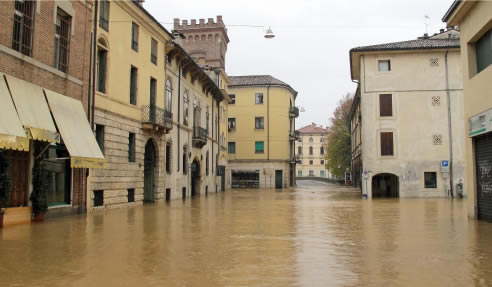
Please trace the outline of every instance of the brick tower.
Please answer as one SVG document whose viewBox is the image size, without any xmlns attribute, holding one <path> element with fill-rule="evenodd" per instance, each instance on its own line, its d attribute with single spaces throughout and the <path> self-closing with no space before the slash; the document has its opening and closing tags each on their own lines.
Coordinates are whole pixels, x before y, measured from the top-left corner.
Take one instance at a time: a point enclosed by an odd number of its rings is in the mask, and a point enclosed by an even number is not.
<svg viewBox="0 0 492 287">
<path fill-rule="evenodd" d="M 183 47 L 198 64 L 203 65 L 207 65 L 213 67 L 220 68 L 225 71 L 225 57 L 229 40 L 226 29 L 221 16 L 217 16 L 217 20 L 215 23 L 213 18 L 209 18 L 207 23 L 205 23 L 205 19 L 200 19 L 198 24 L 196 19 L 192 19 L 190 25 L 186 19 L 180 23 L 180 19 L 176 18 L 174 20 L 174 31 L 182 33 L 184 35 L 184 39 L 182 43 Z"/>
</svg>

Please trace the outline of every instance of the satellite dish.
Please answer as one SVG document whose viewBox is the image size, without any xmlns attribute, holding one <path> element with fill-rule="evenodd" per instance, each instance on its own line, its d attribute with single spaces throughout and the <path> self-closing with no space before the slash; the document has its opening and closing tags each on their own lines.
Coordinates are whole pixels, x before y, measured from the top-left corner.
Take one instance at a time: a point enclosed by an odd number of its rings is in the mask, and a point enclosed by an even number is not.
<svg viewBox="0 0 492 287">
<path fill-rule="evenodd" d="M 267 39 L 271 39 L 275 37 L 275 36 L 271 28 L 269 27 L 267 30 L 265 35 L 263 36 Z"/>
</svg>

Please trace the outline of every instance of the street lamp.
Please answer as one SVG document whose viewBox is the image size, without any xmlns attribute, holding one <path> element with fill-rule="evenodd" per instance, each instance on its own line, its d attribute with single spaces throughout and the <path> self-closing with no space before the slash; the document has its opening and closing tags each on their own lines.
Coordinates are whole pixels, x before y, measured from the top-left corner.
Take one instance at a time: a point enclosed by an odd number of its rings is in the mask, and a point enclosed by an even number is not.
<svg viewBox="0 0 492 287">
<path fill-rule="evenodd" d="M 273 39 L 275 36 L 270 26 L 267 30 L 265 35 L 263 36 L 267 39 Z"/>
</svg>

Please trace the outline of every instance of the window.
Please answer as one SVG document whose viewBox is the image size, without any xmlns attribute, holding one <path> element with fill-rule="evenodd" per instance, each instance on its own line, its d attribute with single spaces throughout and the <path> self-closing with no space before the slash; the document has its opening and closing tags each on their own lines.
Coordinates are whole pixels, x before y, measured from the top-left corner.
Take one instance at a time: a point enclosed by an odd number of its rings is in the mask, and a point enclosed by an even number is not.
<svg viewBox="0 0 492 287">
<path fill-rule="evenodd" d="M 156 87 L 157 83 L 156 79 L 152 78 L 150 80 L 149 103 L 149 120 L 152 122 L 156 122 L 156 116 L 157 118 L 156 111 L 157 111 L 155 107 L 156 95 Z"/>
<path fill-rule="evenodd" d="M 320 155 L 324 155 L 324 147 L 320 147 Z"/>
<path fill-rule="evenodd" d="M 309 165 L 313 165 L 313 160 L 310 160 L 309 163 Z"/>
<path fill-rule="evenodd" d="M 103 206 L 104 204 L 104 191 L 102 190 L 95 190 L 93 191 L 94 199 L 93 205 L 94 207 Z"/>
<path fill-rule="evenodd" d="M 166 171 L 169 175 L 171 173 L 171 169 L 172 151 L 172 146 L 171 142 L 167 142 L 166 145 Z"/>
<path fill-rule="evenodd" d="M 236 143 L 234 142 L 229 142 L 228 145 L 228 153 L 233 154 L 237 153 L 236 152 Z"/>
<path fill-rule="evenodd" d="M 105 126 L 96 124 L 96 132 L 95 130 L 96 136 L 96 140 L 99 146 L 102 153 L 104 154 L 104 127 Z"/>
<path fill-rule="evenodd" d="M 209 107 L 207 104 L 206 111 L 206 124 L 205 129 L 209 130 L 210 118 Z"/>
<path fill-rule="evenodd" d="M 208 177 L 209 173 L 209 168 L 210 164 L 209 159 L 209 151 L 207 151 L 206 154 L 206 174 Z"/>
<path fill-rule="evenodd" d="M 157 48 L 158 44 L 156 40 L 155 39 L 151 39 L 151 62 L 156 65 L 157 65 Z"/>
<path fill-rule="evenodd" d="M 168 112 L 171 112 L 172 110 L 172 91 L 171 82 L 170 80 L 166 80 L 166 107 L 165 107 Z"/>
<path fill-rule="evenodd" d="M 309 139 L 309 142 L 313 142 L 313 138 L 311 136 Z"/>
<path fill-rule="evenodd" d="M 380 136 L 381 144 L 381 156 L 392 156 L 394 155 L 393 142 L 393 132 L 381 132 Z"/>
<path fill-rule="evenodd" d="M 236 102 L 236 95 L 232 94 L 233 95 L 230 95 L 231 100 L 230 104 L 235 104 Z"/>
<path fill-rule="evenodd" d="M 228 131 L 232 131 L 236 130 L 236 119 L 234 118 L 229 118 L 228 121 Z"/>
<path fill-rule="evenodd" d="M 325 177 L 325 172 L 326 171 L 322 170 L 320 172 L 320 177 Z"/>
<path fill-rule="evenodd" d="M 136 67 L 132 66 L 131 65 L 130 86 L 130 104 L 135 105 L 136 105 L 137 93 L 137 80 L 138 70 Z"/>
<path fill-rule="evenodd" d="M 324 141 L 324 137 L 320 137 L 320 143 L 323 143 Z"/>
<path fill-rule="evenodd" d="M 255 153 L 264 153 L 264 142 L 262 141 L 259 141 L 255 142 Z"/>
<path fill-rule="evenodd" d="M 128 160 L 130 162 L 135 162 L 135 150 L 136 142 L 135 133 L 129 133 L 129 143 Z"/>
<path fill-rule="evenodd" d="M 391 71 L 391 64 L 390 60 L 378 60 L 378 70 L 381 72 L 386 72 Z"/>
<path fill-rule="evenodd" d="M 383 117 L 391 117 L 392 115 L 392 95 L 390 94 L 380 94 L 379 96 L 379 100 L 380 116 Z"/>
<path fill-rule="evenodd" d="M 437 179 L 436 172 L 424 172 L 424 180 L 425 188 L 437 188 Z"/>
<path fill-rule="evenodd" d="M 188 125 L 188 115 L 189 105 L 188 96 L 186 92 L 185 91 L 184 95 L 183 116 L 183 123 L 184 125 Z"/>
<path fill-rule="evenodd" d="M 132 22 L 132 39 L 131 48 L 136 51 L 138 51 L 138 47 L 139 31 L 139 27 L 136 23 Z"/>
<path fill-rule="evenodd" d="M 298 148 L 298 154 L 301 155 L 302 153 L 302 148 L 300 145 Z"/>
<path fill-rule="evenodd" d="M 135 200 L 135 189 L 133 188 L 129 189 L 127 191 L 128 202 L 131 203 L 129 202 L 134 202 Z"/>
<path fill-rule="evenodd" d="M 264 129 L 264 117 L 255 117 L 255 129 Z"/>
<path fill-rule="evenodd" d="M 107 68 L 106 70 L 107 64 L 107 50 L 101 47 L 98 48 L 97 59 L 97 91 L 102 93 L 106 93 L 106 76 Z"/>
<path fill-rule="evenodd" d="M 13 17 L 13 28 L 12 45 L 12 49 L 13 49 L 27 56 L 32 56 L 32 37 L 33 31 L 34 17 L 35 1 L 29 1 L 15 0 L 15 9 Z"/>
<path fill-rule="evenodd" d="M 302 172 L 300 169 L 298 172 L 298 177 L 302 177 Z"/>
<path fill-rule="evenodd" d="M 477 73 L 479 73 L 485 69 L 490 65 L 492 64 L 492 29 L 487 32 L 477 41 L 475 45 L 476 49 L 477 67 Z"/>
<path fill-rule="evenodd" d="M 105 30 L 108 31 L 109 27 L 109 1 L 107 0 L 101 0 L 100 3 L 100 9 L 99 26 Z"/>
<path fill-rule="evenodd" d="M 323 165 L 324 165 L 325 161 L 324 163 L 324 160 L 320 160 L 320 164 Z"/>
<path fill-rule="evenodd" d="M 55 35 L 54 67 L 63 72 L 68 72 L 69 53 L 71 30 L 71 17 L 62 10 L 58 8 L 57 13 Z"/>
<path fill-rule="evenodd" d="M 171 197 L 171 190 L 170 188 L 166 188 L 165 193 L 165 199 L 166 201 L 170 201 Z"/>
<path fill-rule="evenodd" d="M 263 93 L 256 93 L 255 96 L 255 103 L 258 104 L 263 104 L 264 97 Z"/>
<path fill-rule="evenodd" d="M 309 171 L 309 176 L 312 176 L 310 177 L 314 176 L 314 171 L 312 170 Z"/>
<path fill-rule="evenodd" d="M 313 155 L 313 148 L 311 145 L 309 148 L 309 155 Z"/>
<path fill-rule="evenodd" d="M 183 145 L 183 174 L 187 174 L 188 168 L 188 148 L 186 144 L 184 147 Z"/>
</svg>

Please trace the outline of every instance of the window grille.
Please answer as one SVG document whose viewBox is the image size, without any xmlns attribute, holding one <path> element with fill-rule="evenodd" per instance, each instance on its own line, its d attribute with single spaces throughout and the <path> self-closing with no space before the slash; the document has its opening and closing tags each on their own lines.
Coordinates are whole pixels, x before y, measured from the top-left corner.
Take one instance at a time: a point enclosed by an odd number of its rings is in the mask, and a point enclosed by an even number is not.
<svg viewBox="0 0 492 287">
<path fill-rule="evenodd" d="M 102 190 L 95 190 L 93 191 L 94 197 L 94 201 L 93 205 L 94 207 L 103 206 L 104 204 L 104 191 Z"/>
<path fill-rule="evenodd" d="M 27 56 L 32 56 L 32 41 L 34 21 L 34 15 L 35 1 L 28 1 L 16 0 L 13 21 L 13 27 L 12 48 L 17 51 Z"/>
<path fill-rule="evenodd" d="M 55 68 L 63 72 L 68 72 L 69 56 L 70 41 L 71 31 L 71 17 L 60 9 L 58 9 L 57 13 L 55 35 Z"/>
</svg>

